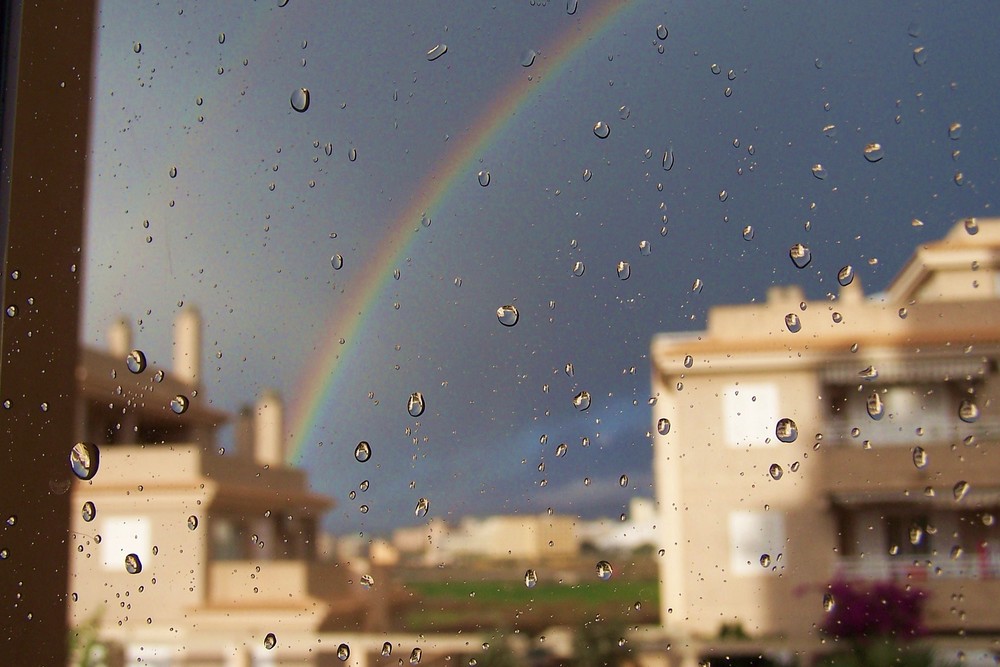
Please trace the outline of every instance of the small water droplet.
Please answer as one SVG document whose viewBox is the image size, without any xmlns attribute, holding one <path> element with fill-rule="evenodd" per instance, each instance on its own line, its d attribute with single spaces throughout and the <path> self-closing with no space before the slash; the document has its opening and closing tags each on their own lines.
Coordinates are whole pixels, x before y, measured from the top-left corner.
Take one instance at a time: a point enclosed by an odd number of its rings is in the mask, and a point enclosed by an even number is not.
<svg viewBox="0 0 1000 667">
<path fill-rule="evenodd" d="M 752 226 L 748 225 L 743 228 L 742 235 L 744 240 L 749 241 L 753 240 L 754 236 L 754 230 Z"/>
<path fill-rule="evenodd" d="M 421 518 L 427 515 L 429 508 L 429 502 L 426 498 L 421 497 L 417 501 L 414 512 L 416 517 Z"/>
<path fill-rule="evenodd" d="M 721 73 L 721 69 L 719 65 L 714 63 L 713 63 L 710 68 L 711 72 L 715 75 L 717 75 Z"/>
<path fill-rule="evenodd" d="M 574 15 L 578 8 L 578 0 L 566 0 L 566 11 L 568 15 Z"/>
<path fill-rule="evenodd" d="M 772 463 L 769 469 L 769 473 L 772 479 L 776 480 L 780 480 L 783 474 L 783 470 L 781 466 L 776 463 Z"/>
<path fill-rule="evenodd" d="M 129 371 L 135 374 L 143 373 L 147 365 L 145 354 L 140 350 L 134 349 L 126 356 L 126 364 Z"/>
<path fill-rule="evenodd" d="M 966 399 L 961 401 L 958 412 L 959 419 L 966 423 L 974 423 L 980 418 L 980 411 L 977 404 L 970 400 Z"/>
<path fill-rule="evenodd" d="M 622 105 L 619 109 L 619 118 L 622 120 L 627 120 L 630 115 L 630 108 L 626 105 Z"/>
<path fill-rule="evenodd" d="M 387 657 L 391 656 L 392 650 L 392 646 L 390 642 L 384 642 L 381 651 L 381 657 Z"/>
<path fill-rule="evenodd" d="M 418 647 L 412 650 L 409 658 L 409 663 L 412 665 L 416 665 L 420 663 L 422 658 L 422 650 Z"/>
<path fill-rule="evenodd" d="M 656 28 L 656 34 L 658 39 L 663 40 L 667 38 L 668 34 L 668 29 L 663 24 L 659 24 Z"/>
<path fill-rule="evenodd" d="M 782 418 L 776 423 L 775 432 L 777 439 L 784 443 L 792 443 L 797 439 L 798 431 L 796 423 L 791 418 Z"/>
<path fill-rule="evenodd" d="M 674 164 L 674 154 L 673 149 L 669 148 L 664 151 L 662 162 L 662 168 L 666 171 L 670 171 Z"/>
<path fill-rule="evenodd" d="M 951 140 L 956 140 L 960 139 L 962 131 L 962 124 L 958 122 L 954 122 L 949 125 L 948 135 Z"/>
<path fill-rule="evenodd" d="M 133 52 L 137 54 L 141 52 L 142 48 L 141 42 L 136 41 L 133 45 Z"/>
<path fill-rule="evenodd" d="M 970 485 L 965 481 L 959 481 L 954 485 L 953 490 L 953 496 L 956 501 L 961 501 L 969 491 Z"/>
<path fill-rule="evenodd" d="M 573 266 L 572 273 L 574 276 L 579 277 L 584 275 L 586 269 L 585 265 L 583 261 L 576 261 Z"/>
<path fill-rule="evenodd" d="M 187 526 L 189 530 L 193 531 L 197 529 L 199 522 L 198 517 L 194 515 L 190 515 L 187 520 Z"/>
<path fill-rule="evenodd" d="M 873 380 L 878 378 L 878 370 L 874 366 L 870 365 L 858 373 L 861 378 L 865 380 Z"/>
<path fill-rule="evenodd" d="M 828 176 L 827 171 L 822 164 L 817 163 L 812 166 L 811 170 L 814 177 L 821 180 L 825 179 Z"/>
<path fill-rule="evenodd" d="M 341 643 L 338 647 L 336 652 L 337 658 L 341 661 L 347 661 L 350 657 L 351 652 L 349 646 L 345 643 Z"/>
<path fill-rule="evenodd" d="M 651 246 L 648 240 L 642 240 L 639 244 L 639 251 L 642 256 L 649 256 L 651 253 Z"/>
<path fill-rule="evenodd" d="M 310 91 L 306 88 L 299 88 L 294 90 L 290 97 L 290 103 L 292 108 L 296 111 L 302 113 L 309 109 L 310 101 Z"/>
<path fill-rule="evenodd" d="M 265 649 L 269 650 L 273 649 L 276 645 L 276 637 L 274 633 L 267 633 L 264 639 L 263 644 Z"/>
<path fill-rule="evenodd" d="M 823 127 L 822 130 L 823 133 L 826 137 L 831 138 L 836 136 L 836 125 L 832 124 L 828 124 Z"/>
<path fill-rule="evenodd" d="M 786 328 L 792 333 L 798 333 L 801 329 L 801 321 L 798 315 L 794 313 L 788 313 L 784 319 Z"/>
<path fill-rule="evenodd" d="M 511 304 L 507 304 L 498 308 L 496 314 L 498 321 L 503 325 L 507 327 L 512 327 L 517 324 L 519 317 L 519 313 L 516 307 Z"/>
<path fill-rule="evenodd" d="M 966 218 L 963 223 L 965 230 L 969 235 L 976 235 L 979 231 L 977 219 L 975 218 Z"/>
<path fill-rule="evenodd" d="M 334 270 L 339 270 L 343 267 L 344 261 L 343 256 L 339 254 L 335 254 L 330 258 L 331 265 Z"/>
<path fill-rule="evenodd" d="M 848 286 L 854 281 L 854 271 L 852 265 L 846 265 L 840 269 L 837 276 L 838 283 L 842 286 Z"/>
<path fill-rule="evenodd" d="M 914 466 L 918 469 L 923 469 L 928 464 L 928 456 L 924 448 L 917 446 L 912 449 L 912 459 Z"/>
<path fill-rule="evenodd" d="M 877 421 L 881 420 L 884 414 L 884 403 L 882 402 L 881 395 L 877 392 L 873 392 L 868 398 L 866 404 L 867 413 L 873 420 Z"/>
<path fill-rule="evenodd" d="M 367 441 L 360 441 L 356 447 L 354 454 L 355 459 L 359 462 L 363 463 L 369 460 L 371 456 L 371 447 Z"/>
<path fill-rule="evenodd" d="M 218 41 L 219 45 L 224 44 L 226 37 L 224 32 L 220 32 L 218 36 Z"/>
<path fill-rule="evenodd" d="M 426 57 L 428 61 L 435 61 L 446 53 L 448 49 L 447 45 L 443 43 L 439 43 L 427 51 Z"/>
<path fill-rule="evenodd" d="M 93 521 L 96 516 L 97 511 L 95 504 L 91 501 L 84 502 L 82 507 L 81 512 L 82 517 L 85 522 L 89 522 Z"/>
<path fill-rule="evenodd" d="M 719 193 L 718 197 L 720 202 L 725 202 L 728 198 L 728 192 L 725 190 L 721 190 Z"/>
<path fill-rule="evenodd" d="M 170 409 L 176 414 L 180 415 L 187 411 L 189 404 L 189 399 L 183 395 L 176 395 L 170 402 Z"/>
<path fill-rule="evenodd" d="M 153 376 L 153 380 L 158 383 L 162 382 L 164 378 L 165 374 L 163 370 L 159 370 L 155 372 Z"/>
<path fill-rule="evenodd" d="M 596 565 L 596 575 L 602 580 L 609 580 L 613 574 L 613 569 L 611 564 L 605 560 L 601 560 Z"/>
<path fill-rule="evenodd" d="M 325 152 L 327 156 L 332 156 L 333 150 L 333 144 L 331 143 L 326 143 L 324 147 L 324 152 Z"/>
<path fill-rule="evenodd" d="M 620 280 L 627 280 L 630 276 L 630 264 L 626 261 L 619 261 L 617 265 L 617 274 Z"/>
<path fill-rule="evenodd" d="M 142 565 L 138 555 L 132 553 L 125 556 L 125 565 L 126 571 L 130 574 L 139 574 L 142 570 Z"/>
<path fill-rule="evenodd" d="M 765 568 L 769 567 L 771 563 L 771 558 L 769 554 L 765 553 L 760 556 L 759 562 L 761 566 Z"/>
<path fill-rule="evenodd" d="M 369 590 L 374 587 L 375 581 L 372 575 L 368 573 L 361 575 L 359 582 L 362 587 L 366 590 Z"/>
<path fill-rule="evenodd" d="M 16 317 L 18 313 L 18 309 L 16 305 L 11 305 L 6 309 L 6 313 L 8 317 Z"/>
<path fill-rule="evenodd" d="M 568 447 L 566 443 L 560 443 L 557 447 L 555 453 L 556 457 L 562 458 L 568 451 Z"/>
<path fill-rule="evenodd" d="M 605 139 L 609 136 L 611 131 L 610 126 L 606 123 L 602 121 L 599 121 L 594 125 L 593 130 L 595 136 L 601 139 Z"/>
<path fill-rule="evenodd" d="M 424 412 L 425 406 L 425 402 L 421 392 L 413 392 L 410 396 L 407 403 L 407 411 L 411 417 L 418 417 Z"/>
<path fill-rule="evenodd" d="M 528 569 L 525 573 L 524 578 L 525 584 L 527 588 L 534 588 L 537 584 L 537 575 L 534 569 Z"/>
<path fill-rule="evenodd" d="M 477 175 L 479 183 L 483 188 L 489 186 L 491 179 L 491 173 L 487 170 L 480 170 Z"/>
<path fill-rule="evenodd" d="M 830 593 L 824 593 L 822 601 L 823 608 L 825 612 L 830 612 L 834 609 L 835 605 L 835 601 L 834 596 Z"/>
<path fill-rule="evenodd" d="M 573 397 L 573 404 L 576 409 L 580 411 L 587 411 L 591 405 L 591 396 L 588 391 L 582 391 Z"/>
<path fill-rule="evenodd" d="M 660 418 L 657 423 L 657 432 L 661 435 L 666 435 L 670 432 L 671 425 L 670 421 L 666 418 Z"/>
<path fill-rule="evenodd" d="M 629 480 L 628 476 L 626 474 L 622 474 L 619 479 L 619 486 L 624 488 L 628 486 Z"/>
<path fill-rule="evenodd" d="M 918 66 L 922 66 L 926 63 L 927 57 L 925 49 L 923 46 L 917 46 L 913 51 L 913 57 L 914 61 Z"/>
<path fill-rule="evenodd" d="M 99 467 L 100 457 L 100 451 L 97 445 L 87 442 L 78 442 L 72 447 L 69 458 L 72 471 L 81 480 L 90 480 L 96 475 Z"/>
<path fill-rule="evenodd" d="M 695 293 L 700 293 L 704 286 L 704 282 L 699 278 L 697 278 L 693 281 L 691 291 Z"/>
<path fill-rule="evenodd" d="M 593 175 L 591 170 L 587 168 L 585 168 L 582 173 L 582 177 L 584 181 L 585 182 L 589 182 L 591 180 L 592 176 Z"/>
<path fill-rule="evenodd" d="M 872 163 L 880 161 L 884 156 L 884 151 L 880 143 L 869 143 L 864 148 L 863 153 L 866 160 Z"/>
<path fill-rule="evenodd" d="M 520 62 L 522 66 L 526 68 L 531 66 L 536 58 L 537 54 L 533 49 L 526 49 L 522 53 Z"/>
<path fill-rule="evenodd" d="M 799 269 L 805 268 L 811 261 L 812 257 L 810 249 L 806 246 L 800 243 L 796 243 L 791 246 L 789 250 L 789 256 L 795 266 Z"/>
</svg>

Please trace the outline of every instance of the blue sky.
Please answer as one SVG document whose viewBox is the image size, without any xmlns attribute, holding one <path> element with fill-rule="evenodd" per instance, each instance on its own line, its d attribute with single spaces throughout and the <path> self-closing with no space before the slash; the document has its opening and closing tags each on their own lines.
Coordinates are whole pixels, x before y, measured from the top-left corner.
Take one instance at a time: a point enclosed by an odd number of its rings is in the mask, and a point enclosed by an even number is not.
<svg viewBox="0 0 1000 667">
<path fill-rule="evenodd" d="M 100 20 L 86 261 L 85 342 L 101 344 L 107 323 L 123 311 L 137 326 L 136 342 L 152 360 L 170 362 L 170 324 L 181 302 L 198 304 L 205 318 L 205 399 L 232 411 L 269 386 L 298 402 L 303 378 L 338 330 L 336 316 L 367 271 L 401 271 L 371 303 L 368 324 L 344 355 L 339 386 L 304 454 L 313 486 L 339 501 L 327 524 L 336 531 L 376 533 L 413 522 L 416 498 L 430 498 L 432 516 L 554 509 L 590 516 L 618 516 L 632 495 L 652 496 L 648 346 L 655 332 L 703 328 L 708 307 L 760 299 L 771 284 L 799 283 L 813 299 L 835 290 L 837 269 L 853 263 L 868 291 L 883 289 L 917 245 L 938 238 L 957 218 L 992 215 L 1000 140 L 993 110 L 1000 77 L 995 4 L 965 3 L 961 12 L 932 3 L 839 2 L 836 9 L 807 3 L 636 2 L 578 51 L 558 75 L 545 50 L 600 7 L 585 0 L 571 16 L 562 1 L 313 4 L 104 2 Z M 396 266 L 378 266 L 379 244 L 422 185 L 474 131 L 474 124 L 511 82 L 528 77 L 539 89 L 445 201 Z M 423 391 L 429 405 L 417 426 L 404 407 L 411 391 Z M 814 262 L 799 271 L 787 256 L 797 241 L 811 246 Z M 500 327 L 494 310 L 513 301 L 522 313 L 517 327 Z M 300 86 L 311 90 L 311 107 L 300 115 L 288 102 Z M 571 398 L 585 388 L 595 399 L 587 413 L 575 411 Z M 361 439 L 372 442 L 373 458 L 364 465 L 352 460 Z M 869 142 L 881 142 L 886 157 L 869 164 L 862 151 Z M 632 266 L 629 280 L 619 280 L 615 266 L 623 259 Z M 428 62 L 427 50 L 446 42 L 447 54 Z M 354 502 L 347 497 L 366 478 L 371 487 Z M 527 48 L 540 52 L 531 68 L 520 65 Z M 592 130 L 599 120 L 612 127 L 603 141 Z M 478 168 L 492 172 L 489 188 L 477 184 Z M 664 149 L 676 155 L 671 171 L 661 168 Z M 333 253 L 346 259 L 340 272 L 329 265 Z M 819 162 L 829 174 L 821 181 L 810 170 Z M 571 446 L 566 457 L 554 457 L 560 441 Z M 956 121 L 963 128 L 957 141 L 947 131 Z"/>
</svg>

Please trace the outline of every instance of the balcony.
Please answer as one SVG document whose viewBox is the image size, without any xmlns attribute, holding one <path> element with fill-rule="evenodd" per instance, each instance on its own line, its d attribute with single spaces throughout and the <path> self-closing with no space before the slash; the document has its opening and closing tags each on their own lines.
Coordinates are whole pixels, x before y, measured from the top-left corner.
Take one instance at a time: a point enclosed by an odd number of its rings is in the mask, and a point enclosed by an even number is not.
<svg viewBox="0 0 1000 667">
<path fill-rule="evenodd" d="M 1000 554 L 983 554 L 963 554 L 957 558 L 937 557 L 932 560 L 921 556 L 902 556 L 894 557 L 869 555 L 865 556 L 843 557 L 837 561 L 833 578 L 849 581 L 885 581 L 918 582 L 936 579 L 1000 580 Z"/>
</svg>

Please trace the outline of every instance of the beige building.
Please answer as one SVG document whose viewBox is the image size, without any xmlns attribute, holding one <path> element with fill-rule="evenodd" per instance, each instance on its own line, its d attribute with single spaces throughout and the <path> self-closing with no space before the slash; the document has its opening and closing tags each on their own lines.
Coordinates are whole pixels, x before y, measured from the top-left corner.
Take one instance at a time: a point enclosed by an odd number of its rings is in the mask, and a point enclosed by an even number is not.
<svg viewBox="0 0 1000 667">
<path fill-rule="evenodd" d="M 291 636 L 314 637 L 327 629 L 361 630 L 365 623 L 361 586 L 348 586 L 353 573 L 316 558 L 317 524 L 333 501 L 309 491 L 305 472 L 287 465 L 281 399 L 269 392 L 235 420 L 236 452 L 221 452 L 215 432 L 231 418 L 207 401 L 200 380 L 200 320 L 195 310 L 183 310 L 175 323 L 174 367 L 165 371 L 133 356 L 129 326 L 121 321 L 110 330 L 108 352 L 83 350 L 77 375 L 80 391 L 78 440 L 98 445 L 100 456 L 96 476 L 73 484 L 69 623 L 85 632 L 94 629 L 111 649 L 111 661 L 165 665 L 224 664 L 270 664 L 281 653 L 281 664 L 322 664 L 313 638 L 297 655 L 288 648 Z M 275 634 L 277 648 L 265 647 L 267 633 Z"/>
<path fill-rule="evenodd" d="M 738 624 L 749 637 L 809 652 L 819 643 L 827 583 L 837 579 L 868 582 L 891 580 L 927 591 L 925 622 L 936 636 L 1000 636 L 1000 529 L 993 523 L 1000 512 L 1000 422 L 996 410 L 1000 348 L 1000 220 L 977 220 L 957 224 L 944 239 L 920 247 L 885 293 L 867 296 L 846 266 L 837 279 L 844 286 L 827 300 L 807 301 L 796 287 L 772 287 L 764 303 L 711 308 L 705 332 L 660 335 L 652 342 L 652 377 L 656 491 L 661 513 L 661 616 L 669 633 L 708 648 L 725 624 Z"/>
</svg>

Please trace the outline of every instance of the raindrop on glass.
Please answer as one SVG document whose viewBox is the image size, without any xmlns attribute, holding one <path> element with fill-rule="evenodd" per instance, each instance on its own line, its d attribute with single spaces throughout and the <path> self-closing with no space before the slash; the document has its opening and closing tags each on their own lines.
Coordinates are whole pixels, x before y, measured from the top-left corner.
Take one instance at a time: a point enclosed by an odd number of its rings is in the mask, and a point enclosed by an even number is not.
<svg viewBox="0 0 1000 667">
<path fill-rule="evenodd" d="M 748 225 L 743 228 L 742 235 L 745 241 L 749 241 L 753 240 L 754 236 L 754 230 L 752 226 Z"/>
<path fill-rule="evenodd" d="M 97 511 L 95 504 L 91 501 L 86 501 L 83 505 L 81 511 L 82 517 L 85 522 L 89 522 L 93 521 L 96 516 Z"/>
<path fill-rule="evenodd" d="M 441 43 L 436 45 L 427 51 L 426 57 L 428 61 L 434 61 L 442 56 L 447 52 L 448 48 L 446 44 Z"/>
<path fill-rule="evenodd" d="M 626 261 L 619 261 L 617 265 L 617 274 L 620 280 L 627 280 L 630 276 L 630 264 Z"/>
<path fill-rule="evenodd" d="M 670 171 L 674 164 L 674 153 L 672 149 L 666 149 L 663 155 L 662 162 L 662 166 L 665 171 Z"/>
<path fill-rule="evenodd" d="M 580 261 L 575 261 L 572 271 L 572 274 L 577 277 L 584 275 L 586 268 L 584 262 Z"/>
<path fill-rule="evenodd" d="M 427 515 L 429 508 L 429 502 L 426 498 L 421 497 L 417 501 L 414 512 L 416 517 L 421 518 Z"/>
<path fill-rule="evenodd" d="M 272 633 L 267 633 L 264 639 L 263 644 L 265 649 L 269 650 L 273 649 L 276 645 L 276 636 Z"/>
<path fill-rule="evenodd" d="M 961 136 L 962 130 L 962 124 L 958 122 L 954 122 L 949 125 L 948 135 L 950 139 L 954 140 L 958 140 Z"/>
<path fill-rule="evenodd" d="M 573 15 L 576 13 L 578 6 L 578 0 L 566 0 L 566 11 L 568 15 Z"/>
<path fill-rule="evenodd" d="M 310 101 L 310 91 L 306 88 L 298 88 L 291 93 L 290 101 L 291 107 L 296 111 L 301 113 L 306 111 L 309 107 Z"/>
<path fill-rule="evenodd" d="M 425 406 L 425 402 L 421 392 L 413 392 L 410 396 L 407 403 L 407 411 L 411 417 L 418 417 L 424 412 Z"/>
<path fill-rule="evenodd" d="M 798 333 L 801 329 L 801 321 L 798 315 L 794 313 L 788 313 L 784 319 L 786 328 L 792 333 Z"/>
<path fill-rule="evenodd" d="M 392 646 L 390 642 L 384 642 L 381 651 L 381 657 L 389 657 L 392 652 Z"/>
<path fill-rule="evenodd" d="M 350 657 L 351 652 L 349 646 L 345 643 L 341 643 L 338 647 L 336 652 L 337 658 L 341 661 L 347 661 Z"/>
<path fill-rule="evenodd" d="M 825 612 L 830 612 L 834 609 L 835 603 L 834 596 L 830 593 L 825 593 L 823 597 L 822 602 L 823 608 Z"/>
<path fill-rule="evenodd" d="M 975 235 L 979 232 L 978 223 L 976 218 L 966 218 L 963 223 L 965 230 L 969 236 Z"/>
<path fill-rule="evenodd" d="M 722 190 L 721 192 L 720 190 L 718 197 L 720 202 L 725 202 L 728 198 L 728 193 L 726 190 Z"/>
<path fill-rule="evenodd" d="M 811 261 L 812 257 L 810 249 L 806 246 L 800 243 L 795 243 L 789 250 L 789 256 L 796 267 L 800 269 L 805 268 Z"/>
<path fill-rule="evenodd" d="M 409 658 L 409 663 L 412 665 L 416 665 L 421 662 L 422 654 L 422 650 L 418 647 L 412 650 Z"/>
<path fill-rule="evenodd" d="M 491 179 L 491 175 L 489 171 L 485 170 L 478 171 L 478 178 L 479 184 L 483 187 L 489 186 Z"/>
<path fill-rule="evenodd" d="M 918 66 L 922 66 L 926 63 L 927 57 L 925 49 L 923 46 L 917 46 L 913 51 L 913 57 L 914 61 Z"/>
<path fill-rule="evenodd" d="M 325 152 L 327 156 L 332 156 L 333 150 L 333 144 L 331 143 L 326 143 L 324 147 L 324 152 Z"/>
<path fill-rule="evenodd" d="M 831 138 L 836 136 L 836 125 L 832 124 L 828 124 L 823 127 L 822 131 L 825 136 Z"/>
<path fill-rule="evenodd" d="M 602 121 L 598 121 L 593 127 L 593 131 L 596 137 L 603 139 L 607 138 L 610 134 L 610 126 L 606 123 Z"/>
<path fill-rule="evenodd" d="M 626 474 L 622 474 L 619 479 L 619 486 L 624 488 L 628 486 L 629 480 L 628 476 Z"/>
<path fill-rule="evenodd" d="M 660 418 L 657 423 L 657 432 L 661 435 L 666 435 L 670 432 L 671 425 L 670 421 L 666 418 Z"/>
<path fill-rule="evenodd" d="M 882 402 L 881 395 L 877 392 L 873 392 L 868 398 L 866 404 L 867 413 L 873 420 L 877 421 L 881 420 L 884 414 L 884 403 Z"/>
<path fill-rule="evenodd" d="M 526 49 L 522 54 L 520 62 L 522 66 L 526 68 L 531 66 L 536 58 L 537 54 L 533 49 Z"/>
<path fill-rule="evenodd" d="M 612 577 L 613 569 L 610 563 L 605 560 L 601 560 L 596 565 L 596 575 L 602 580 L 608 580 Z"/>
<path fill-rule="evenodd" d="M 964 399 L 959 406 L 958 415 L 960 420 L 966 423 L 974 423 L 979 419 L 980 411 L 977 405 L 972 400 Z"/>
<path fill-rule="evenodd" d="M 142 48 L 141 42 L 136 41 L 133 45 L 133 52 L 137 54 L 141 52 Z"/>
<path fill-rule="evenodd" d="M 533 569 L 529 569 L 525 572 L 524 579 L 526 587 L 530 588 L 534 588 L 537 583 L 537 574 Z"/>
<path fill-rule="evenodd" d="M 912 449 L 912 458 L 914 466 L 918 469 L 923 469 L 928 464 L 928 456 L 924 448 L 917 446 Z"/>
<path fill-rule="evenodd" d="M 703 281 L 699 278 L 697 278 L 693 281 L 691 291 L 697 293 L 701 292 L 704 286 Z"/>
<path fill-rule="evenodd" d="M 338 254 L 334 254 L 331 258 L 330 262 L 333 269 L 338 270 L 343 267 L 344 261 L 342 255 Z"/>
<path fill-rule="evenodd" d="M 863 153 L 866 160 L 873 163 L 881 160 L 884 156 L 884 151 L 880 143 L 869 143 L 864 148 Z"/>
<path fill-rule="evenodd" d="M 760 556 L 759 562 L 761 566 L 765 568 L 769 567 L 771 563 L 771 558 L 769 554 L 765 553 Z"/>
<path fill-rule="evenodd" d="M 190 515 L 187 520 L 187 525 L 188 529 L 192 531 L 196 530 L 199 524 L 198 518 L 194 515 Z"/>
<path fill-rule="evenodd" d="M 92 443 L 84 442 L 77 442 L 71 450 L 69 458 L 72 471 L 80 480 L 90 480 L 96 475 L 99 467 L 100 453 L 98 446 Z"/>
<path fill-rule="evenodd" d="M 503 325 L 508 327 L 512 327 L 517 324 L 519 317 L 519 313 L 516 307 L 510 304 L 499 307 L 496 312 L 498 321 Z"/>
<path fill-rule="evenodd" d="M 371 447 L 367 441 L 360 441 L 356 447 L 354 454 L 355 459 L 359 462 L 363 463 L 369 460 L 371 456 Z"/>
<path fill-rule="evenodd" d="M 126 364 L 129 371 L 135 374 L 143 373 L 147 365 L 146 359 L 144 354 L 141 350 L 135 349 L 126 356 Z"/>
<path fill-rule="evenodd" d="M 775 463 L 770 466 L 769 470 L 769 474 L 773 480 L 780 480 L 783 474 L 783 469 L 779 464 Z"/>
<path fill-rule="evenodd" d="M 357 160 L 358 154 L 357 149 L 352 147 L 349 151 L 348 156 L 350 162 L 353 162 Z"/>
<path fill-rule="evenodd" d="M 838 283 L 842 286 L 848 286 L 854 281 L 854 271 L 852 265 L 846 265 L 840 269 L 837 276 Z"/>
<path fill-rule="evenodd" d="M 961 501 L 965 496 L 968 492 L 970 487 L 966 481 L 959 481 L 954 485 L 953 490 L 953 496 L 956 501 Z"/>
<path fill-rule="evenodd" d="M 183 395 L 176 395 L 170 402 L 170 409 L 176 414 L 180 415 L 187 411 L 189 404 L 189 399 Z"/>
<path fill-rule="evenodd" d="M 642 240 L 639 244 L 639 251 L 642 256 L 649 256 L 651 253 L 651 246 L 648 240 Z"/>
<path fill-rule="evenodd" d="M 372 575 L 365 573 L 360 578 L 360 584 L 365 590 L 369 590 L 374 587 L 375 581 Z"/>
<path fill-rule="evenodd" d="M 721 73 L 721 69 L 719 65 L 714 63 L 713 63 L 710 68 L 712 73 L 716 75 L 720 74 Z"/>
<path fill-rule="evenodd" d="M 125 565 L 126 571 L 130 574 L 139 574 L 142 570 L 142 565 L 139 558 L 136 554 L 132 553 L 125 556 Z"/>
<path fill-rule="evenodd" d="M 224 44 L 226 37 L 224 32 L 220 32 L 218 36 L 218 41 L 219 45 Z"/>
<path fill-rule="evenodd" d="M 792 443 L 797 439 L 798 433 L 796 422 L 789 418 L 782 418 L 776 423 L 775 432 L 777 439 L 784 443 Z"/>
<path fill-rule="evenodd" d="M 176 166 L 172 166 L 169 170 L 169 174 L 170 178 L 176 178 L 178 171 Z"/>
<path fill-rule="evenodd" d="M 566 443 L 560 443 L 557 447 L 555 452 L 555 456 L 560 458 L 564 456 L 568 452 L 568 447 Z"/>
<path fill-rule="evenodd" d="M 590 169 L 586 168 L 585 168 L 582 173 L 582 177 L 585 182 L 589 182 L 591 179 L 593 174 L 592 173 Z"/>
<path fill-rule="evenodd" d="M 668 34 L 668 29 L 663 24 L 659 24 L 656 28 L 656 34 L 658 39 L 662 40 L 667 38 Z"/>
<path fill-rule="evenodd" d="M 821 180 L 825 179 L 828 176 L 827 171 L 822 164 L 814 164 L 811 169 L 813 176 Z"/>
<path fill-rule="evenodd" d="M 591 396 L 588 391 L 582 391 L 574 397 L 572 402 L 575 408 L 580 411 L 586 411 L 591 406 Z"/>
</svg>

